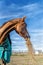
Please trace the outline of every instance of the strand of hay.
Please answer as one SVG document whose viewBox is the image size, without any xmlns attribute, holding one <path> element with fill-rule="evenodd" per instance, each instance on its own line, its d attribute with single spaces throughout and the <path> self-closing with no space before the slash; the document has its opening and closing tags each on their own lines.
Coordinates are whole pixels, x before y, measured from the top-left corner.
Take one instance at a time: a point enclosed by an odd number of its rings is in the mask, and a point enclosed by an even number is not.
<svg viewBox="0 0 43 65">
<path fill-rule="evenodd" d="M 26 40 L 26 43 L 28 47 L 29 51 L 29 56 L 30 54 L 31 59 L 35 64 L 36 62 L 36 65 L 37 65 L 37 61 L 36 60 L 34 56 L 34 51 L 33 47 L 29 38 Z"/>
</svg>

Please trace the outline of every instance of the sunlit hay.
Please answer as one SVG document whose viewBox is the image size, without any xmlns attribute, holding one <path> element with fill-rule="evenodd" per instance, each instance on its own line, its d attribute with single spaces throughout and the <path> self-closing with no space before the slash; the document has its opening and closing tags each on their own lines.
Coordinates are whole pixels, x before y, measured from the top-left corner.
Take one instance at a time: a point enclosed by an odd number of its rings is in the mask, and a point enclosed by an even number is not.
<svg viewBox="0 0 43 65">
<path fill-rule="evenodd" d="M 34 56 L 34 51 L 33 47 L 29 38 L 26 40 L 26 42 L 29 52 L 30 59 L 35 63 L 37 63 L 37 62 Z"/>
</svg>

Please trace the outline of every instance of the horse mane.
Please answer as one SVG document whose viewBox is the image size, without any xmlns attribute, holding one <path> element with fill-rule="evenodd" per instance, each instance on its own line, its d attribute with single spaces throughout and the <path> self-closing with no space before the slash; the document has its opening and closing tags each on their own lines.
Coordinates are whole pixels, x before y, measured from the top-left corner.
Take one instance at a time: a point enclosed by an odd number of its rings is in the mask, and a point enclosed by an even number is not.
<svg viewBox="0 0 43 65">
<path fill-rule="evenodd" d="M 17 21 L 20 19 L 18 18 L 16 19 L 12 19 L 8 21 L 3 23 L 3 24 L 0 28 L 4 26 L 5 24 L 14 20 Z"/>
</svg>

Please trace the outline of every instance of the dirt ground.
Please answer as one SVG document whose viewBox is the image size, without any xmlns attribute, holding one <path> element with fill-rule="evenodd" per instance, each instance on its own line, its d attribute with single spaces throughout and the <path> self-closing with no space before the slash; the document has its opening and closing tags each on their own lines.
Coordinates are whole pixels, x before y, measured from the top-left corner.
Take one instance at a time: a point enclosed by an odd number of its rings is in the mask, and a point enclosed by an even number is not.
<svg viewBox="0 0 43 65">
<path fill-rule="evenodd" d="M 24 54 L 23 53 L 19 54 L 21 53 L 17 54 L 18 53 L 14 54 L 11 56 L 11 60 L 10 63 L 6 64 L 9 65 L 43 65 L 43 54 L 38 55 L 34 55 L 35 60 L 33 59 L 32 59 L 31 55 L 27 54 L 28 53 Z M 0 62 L 1 64 L 1 59 Z"/>
</svg>

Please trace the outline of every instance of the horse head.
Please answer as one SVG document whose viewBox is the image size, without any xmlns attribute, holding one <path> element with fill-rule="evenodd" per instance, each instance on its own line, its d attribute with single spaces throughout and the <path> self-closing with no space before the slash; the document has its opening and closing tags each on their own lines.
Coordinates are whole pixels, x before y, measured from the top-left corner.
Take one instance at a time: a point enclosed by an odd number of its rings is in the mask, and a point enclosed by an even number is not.
<svg viewBox="0 0 43 65">
<path fill-rule="evenodd" d="M 19 19 L 19 21 L 15 26 L 15 31 L 26 40 L 28 39 L 26 38 L 30 38 L 29 34 L 27 30 L 27 24 L 25 22 L 25 17 L 26 19 L 25 15 L 23 18 Z"/>
</svg>

